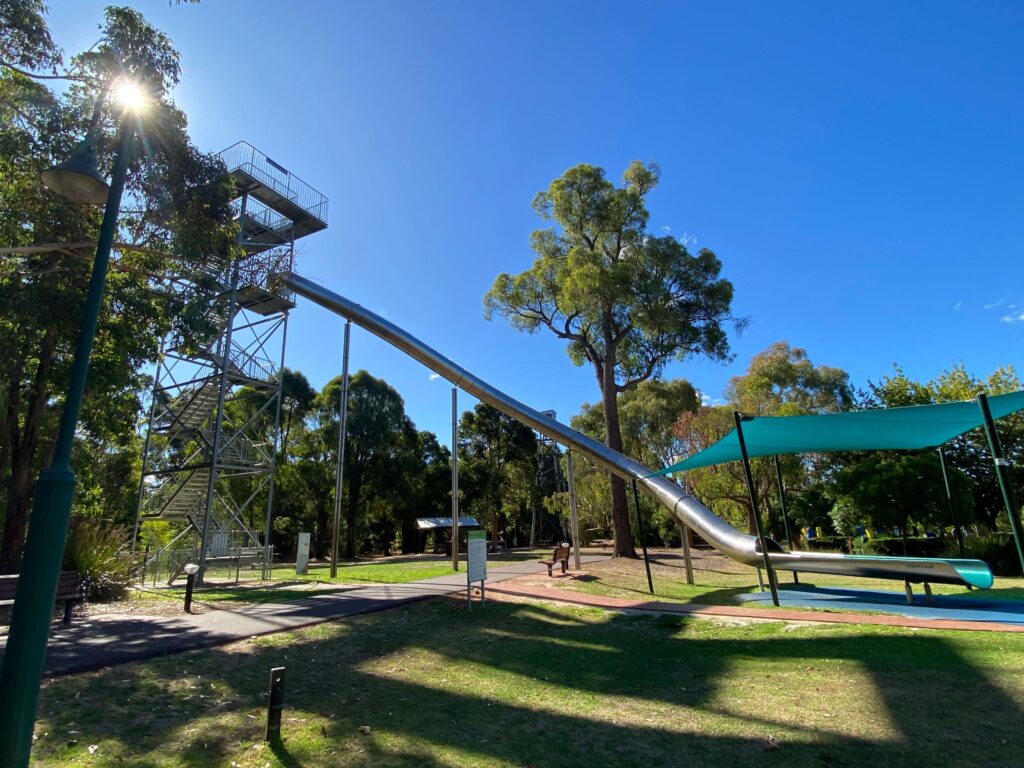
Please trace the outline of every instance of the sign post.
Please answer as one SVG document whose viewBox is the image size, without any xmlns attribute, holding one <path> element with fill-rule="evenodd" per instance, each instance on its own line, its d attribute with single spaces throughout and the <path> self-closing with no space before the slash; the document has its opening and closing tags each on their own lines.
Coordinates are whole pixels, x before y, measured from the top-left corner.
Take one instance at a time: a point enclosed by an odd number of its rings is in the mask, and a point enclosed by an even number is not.
<svg viewBox="0 0 1024 768">
<path fill-rule="evenodd" d="M 487 549 L 486 532 L 482 530 L 468 531 L 467 560 L 467 608 L 471 611 L 471 589 L 474 582 L 480 581 L 481 597 L 482 606 L 485 600 L 485 587 L 487 559 L 486 561 Z"/>
</svg>

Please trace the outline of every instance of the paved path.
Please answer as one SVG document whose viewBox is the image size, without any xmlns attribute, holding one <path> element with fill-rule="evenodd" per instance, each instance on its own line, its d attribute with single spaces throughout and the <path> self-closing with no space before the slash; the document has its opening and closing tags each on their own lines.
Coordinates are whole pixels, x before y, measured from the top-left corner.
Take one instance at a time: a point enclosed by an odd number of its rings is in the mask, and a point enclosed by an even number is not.
<svg viewBox="0 0 1024 768">
<path fill-rule="evenodd" d="M 214 610 L 192 615 L 158 616 L 108 614 L 77 620 L 69 626 L 54 623 L 48 647 L 44 675 L 55 676 L 78 672 L 200 648 L 223 644 L 256 636 L 291 630 L 354 615 L 373 612 L 466 590 L 465 572 L 410 583 L 359 585 L 337 592 L 322 593 L 284 603 L 267 603 L 230 609 Z M 536 560 L 489 568 L 487 585 L 539 572 L 547 572 Z M 605 556 L 583 555 L 583 562 L 602 560 Z M 6 645 L 6 635 L 0 641 Z"/>
<path fill-rule="evenodd" d="M 958 620 L 935 618 L 915 618 L 906 616 L 858 613 L 836 613 L 817 611 L 731 606 L 703 605 L 627 599 L 590 594 L 551 587 L 529 585 L 511 581 L 503 584 L 488 585 L 488 594 L 500 599 L 501 595 L 554 601 L 613 610 L 705 616 L 713 616 L 799 622 L 895 626 L 916 628 L 1005 632 L 1024 632 L 1024 625 L 992 621 Z"/>
</svg>

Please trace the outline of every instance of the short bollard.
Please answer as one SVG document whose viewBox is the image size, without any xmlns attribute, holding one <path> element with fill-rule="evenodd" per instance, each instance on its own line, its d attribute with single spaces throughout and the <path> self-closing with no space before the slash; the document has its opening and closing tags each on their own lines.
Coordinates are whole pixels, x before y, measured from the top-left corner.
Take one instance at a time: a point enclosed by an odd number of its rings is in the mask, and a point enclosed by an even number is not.
<svg viewBox="0 0 1024 768">
<path fill-rule="evenodd" d="M 270 742 L 280 740 L 281 721 L 284 704 L 284 691 L 285 671 L 284 667 L 271 668 L 266 732 L 265 741 Z"/>
<path fill-rule="evenodd" d="M 189 563 L 183 567 L 187 575 L 187 579 L 184 603 L 184 611 L 191 614 L 191 608 L 195 577 L 200 569 L 198 565 Z"/>
</svg>

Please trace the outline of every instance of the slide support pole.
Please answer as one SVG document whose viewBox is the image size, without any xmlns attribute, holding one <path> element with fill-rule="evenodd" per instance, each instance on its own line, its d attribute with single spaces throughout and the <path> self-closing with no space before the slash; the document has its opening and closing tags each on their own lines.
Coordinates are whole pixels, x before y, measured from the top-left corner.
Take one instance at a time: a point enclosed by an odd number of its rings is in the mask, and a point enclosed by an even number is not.
<svg viewBox="0 0 1024 768">
<path fill-rule="evenodd" d="M 571 530 L 573 542 L 574 564 L 574 570 L 580 571 L 581 567 L 579 533 L 577 509 L 577 502 L 575 490 L 573 458 L 571 446 L 567 451 L 567 474 L 568 478 L 571 525 Z"/>
<path fill-rule="evenodd" d="M 332 579 L 337 577 L 340 524 L 347 425 L 347 405 L 349 393 L 349 375 L 348 377 L 351 320 L 347 320 L 344 328 L 343 347 L 342 377 L 339 407 L 339 433 L 337 454 L 338 458 L 336 478 L 334 513 L 332 535 L 331 566 L 330 574 Z"/>
<path fill-rule="evenodd" d="M 452 417 L 452 447 L 451 456 L 452 476 L 451 501 L 452 559 L 452 567 L 454 571 L 459 571 L 459 495 L 457 442 L 458 438 L 458 422 L 457 387 L 453 386 L 451 395 Z"/>
</svg>

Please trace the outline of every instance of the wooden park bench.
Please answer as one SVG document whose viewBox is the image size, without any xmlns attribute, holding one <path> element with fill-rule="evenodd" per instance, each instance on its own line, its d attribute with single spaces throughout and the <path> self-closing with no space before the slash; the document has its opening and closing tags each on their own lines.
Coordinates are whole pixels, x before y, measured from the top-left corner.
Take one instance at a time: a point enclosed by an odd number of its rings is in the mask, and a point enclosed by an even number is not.
<svg viewBox="0 0 1024 768">
<path fill-rule="evenodd" d="M 56 601 L 63 601 L 64 605 L 63 624 L 71 624 L 73 604 L 82 600 L 83 592 L 78 573 L 73 571 L 65 571 L 60 573 L 56 593 Z M 19 575 L 1 575 L 0 580 L 0 605 L 9 605 L 14 603 Z"/>
<path fill-rule="evenodd" d="M 552 567 L 560 562 L 563 574 L 567 572 L 568 560 L 570 553 L 570 546 L 566 542 L 557 546 L 554 550 L 550 560 L 541 560 L 540 563 L 546 565 L 549 577 L 552 577 Z"/>
<path fill-rule="evenodd" d="M 590 545 L 596 547 L 600 547 L 603 549 L 609 547 L 614 546 L 614 539 L 593 539 Z"/>
</svg>

